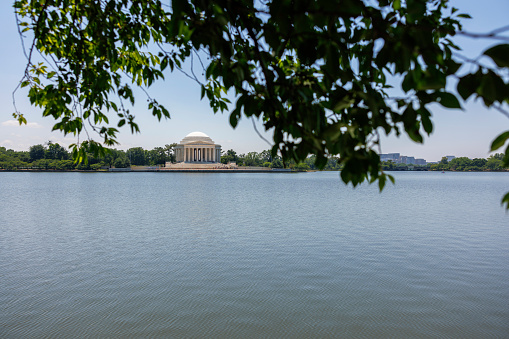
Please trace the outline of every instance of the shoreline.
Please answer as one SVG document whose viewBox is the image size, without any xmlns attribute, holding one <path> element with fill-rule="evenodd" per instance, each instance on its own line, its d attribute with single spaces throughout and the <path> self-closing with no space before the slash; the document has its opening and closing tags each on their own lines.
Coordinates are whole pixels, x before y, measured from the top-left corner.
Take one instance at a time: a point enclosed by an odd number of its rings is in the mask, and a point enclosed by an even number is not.
<svg viewBox="0 0 509 339">
<path fill-rule="evenodd" d="M 112 169 L 100 170 L 70 170 L 38 169 L 20 169 L 14 170 L 0 169 L 0 172 L 22 172 L 27 173 L 36 172 L 75 173 L 134 173 L 138 172 L 143 173 L 149 172 L 168 173 L 238 173 L 298 173 L 303 171 L 281 170 L 272 170 L 250 169 L 136 169 L 110 168 Z"/>
</svg>

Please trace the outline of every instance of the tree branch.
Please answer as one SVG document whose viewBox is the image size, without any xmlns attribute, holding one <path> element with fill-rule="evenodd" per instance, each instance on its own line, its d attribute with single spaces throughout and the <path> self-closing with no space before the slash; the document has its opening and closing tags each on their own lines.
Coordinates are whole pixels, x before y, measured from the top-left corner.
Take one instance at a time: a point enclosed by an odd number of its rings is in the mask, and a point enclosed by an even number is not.
<svg viewBox="0 0 509 339">
<path fill-rule="evenodd" d="M 464 31 L 459 31 L 458 34 L 461 35 L 476 39 L 481 38 L 486 38 L 504 41 L 509 41 L 509 37 L 508 36 L 504 36 L 498 35 L 503 32 L 509 31 L 509 25 L 507 25 L 487 33 L 476 33 Z"/>
</svg>

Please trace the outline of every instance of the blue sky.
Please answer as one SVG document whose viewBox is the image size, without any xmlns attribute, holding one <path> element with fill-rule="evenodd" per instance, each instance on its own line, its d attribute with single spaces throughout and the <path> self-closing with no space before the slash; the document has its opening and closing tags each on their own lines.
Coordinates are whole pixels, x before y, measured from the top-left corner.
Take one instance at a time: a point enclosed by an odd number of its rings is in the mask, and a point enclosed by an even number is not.
<svg viewBox="0 0 509 339">
<path fill-rule="evenodd" d="M 257 135 L 250 120 L 243 117 L 235 130 L 230 126 L 228 114 L 214 114 L 206 101 L 200 101 L 200 87 L 195 83 L 180 73 L 175 73 L 166 76 L 166 80 L 151 88 L 150 93 L 169 109 L 172 119 L 159 122 L 146 111 L 145 98 L 141 93 L 137 97 L 138 104 L 133 110 L 141 130 L 141 134 L 131 135 L 129 129 L 122 129 L 118 140 L 122 143 L 117 148 L 122 149 L 138 146 L 148 149 L 179 141 L 190 132 L 199 131 L 206 133 L 217 143 L 222 145 L 223 150 L 234 149 L 239 153 L 256 152 L 269 148 L 268 144 Z M 397 152 L 435 162 L 445 155 L 467 156 L 471 158 L 488 156 L 490 143 L 498 134 L 509 129 L 509 119 L 497 111 L 485 109 L 480 102 L 470 100 L 463 111 L 444 109 L 437 105 L 431 107 L 435 129 L 431 136 L 425 139 L 424 144 L 416 144 L 404 136 L 397 138 L 393 136 L 384 137 L 381 144 L 383 153 Z M 12 93 L 23 73 L 26 61 L 23 54 L 12 8 L 12 1 L 5 0 L 0 3 L 0 36 L 3 48 L 0 57 L 0 146 L 17 150 L 27 150 L 31 145 L 53 141 L 66 146 L 77 141 L 73 136 L 64 137 L 60 132 L 50 132 L 54 122 L 51 118 L 42 118 L 40 110 L 31 106 L 26 97 L 26 92 L 20 91 L 16 94 L 16 104 L 28 121 L 28 126 L 18 126 L 12 119 L 13 106 Z M 461 12 L 470 14 L 474 19 L 463 21 L 464 30 L 470 32 L 485 33 L 497 28 L 508 25 L 509 1 L 505 0 L 456 0 L 451 2 L 452 6 L 459 8 Z M 472 58 L 496 42 L 460 37 L 454 39 L 463 50 L 462 54 Z M 264 134 L 266 139 L 271 140 L 271 133 L 263 133 L 263 127 L 257 122 L 258 130 Z"/>
</svg>

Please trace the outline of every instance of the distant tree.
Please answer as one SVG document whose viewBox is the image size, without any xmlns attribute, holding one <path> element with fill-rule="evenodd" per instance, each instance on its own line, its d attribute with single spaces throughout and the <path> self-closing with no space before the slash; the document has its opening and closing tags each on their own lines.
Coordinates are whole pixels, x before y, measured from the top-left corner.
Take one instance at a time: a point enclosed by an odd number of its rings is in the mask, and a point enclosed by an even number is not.
<svg viewBox="0 0 509 339">
<path fill-rule="evenodd" d="M 59 170 L 71 170 L 75 168 L 75 165 L 73 161 L 71 160 L 61 160 L 57 162 L 57 167 L 55 167 Z"/>
<path fill-rule="evenodd" d="M 272 166 L 270 167 L 275 168 L 283 168 L 283 163 L 280 157 L 274 157 L 272 162 Z"/>
<path fill-rule="evenodd" d="M 244 158 L 244 162 L 245 166 L 261 166 L 262 164 L 259 154 L 256 152 L 249 152 Z"/>
<path fill-rule="evenodd" d="M 177 143 L 173 143 L 171 144 L 166 144 L 165 147 L 166 155 L 167 157 L 165 161 L 169 161 L 173 163 L 176 161 L 175 150 L 176 145 L 177 147 Z"/>
<path fill-rule="evenodd" d="M 45 158 L 47 159 L 62 160 L 66 160 L 70 158 L 70 155 L 65 148 L 61 146 L 57 143 L 53 143 L 49 140 L 47 148 L 45 151 Z"/>
<path fill-rule="evenodd" d="M 404 171 L 408 170 L 408 165 L 403 163 L 398 163 L 397 165 L 396 163 L 394 169 L 400 171 Z"/>
<path fill-rule="evenodd" d="M 293 167 L 294 170 L 299 171 L 305 171 L 310 170 L 310 166 L 304 162 L 301 162 L 297 164 Z"/>
<path fill-rule="evenodd" d="M 7 158 L 0 156 L 0 167 L 1 169 L 12 170 L 16 170 L 22 168 L 26 168 L 28 167 L 28 163 L 22 161 L 16 158 Z"/>
<path fill-rule="evenodd" d="M 90 165 L 90 167 L 92 170 L 96 170 L 96 171 L 100 169 L 102 167 L 100 163 L 98 163 Z"/>
<path fill-rule="evenodd" d="M 498 171 L 503 169 L 504 167 L 504 162 L 499 158 L 501 157 L 494 156 L 490 156 L 486 163 L 486 168 L 489 170 L 494 171 Z"/>
<path fill-rule="evenodd" d="M 236 152 L 232 149 L 231 149 L 227 151 L 221 156 L 220 162 L 224 164 L 226 164 L 232 162 L 238 162 L 238 158 L 239 158 Z"/>
<path fill-rule="evenodd" d="M 261 152 L 258 155 L 261 163 L 270 162 L 272 162 L 273 157 L 270 150 L 265 150 Z"/>
<path fill-rule="evenodd" d="M 389 161 L 383 162 L 382 163 L 382 168 L 383 170 L 387 170 L 390 171 L 394 169 L 395 165 L 390 159 Z"/>
<path fill-rule="evenodd" d="M 34 161 L 32 164 L 33 167 L 46 170 L 50 168 L 51 168 L 51 160 L 47 159 L 41 159 Z"/>
<path fill-rule="evenodd" d="M 162 147 L 157 147 L 152 150 L 148 151 L 147 160 L 149 161 L 147 161 L 149 165 L 157 165 L 164 164 L 168 161 L 173 161 L 170 159 L 174 158 L 172 151 L 168 157 L 168 153 L 166 149 Z"/>
<path fill-rule="evenodd" d="M 139 147 L 135 147 L 127 150 L 126 155 L 129 160 L 131 165 L 142 166 L 146 164 L 146 160 L 145 151 L 143 148 Z"/>
<path fill-rule="evenodd" d="M 114 164 L 115 160 L 119 157 L 125 157 L 125 153 L 123 150 L 111 149 L 107 149 L 107 151 L 102 158 L 103 163 L 108 166 L 114 166 Z"/>
<path fill-rule="evenodd" d="M 458 171 L 464 171 L 468 168 L 472 166 L 472 160 L 467 157 L 459 157 L 452 159 L 448 164 L 448 166 L 449 170 Z"/>
<path fill-rule="evenodd" d="M 236 160 L 235 161 L 238 166 L 245 166 L 244 160 L 246 155 L 244 154 L 240 154 L 236 156 Z"/>
<path fill-rule="evenodd" d="M 475 168 L 472 170 L 479 171 L 483 170 L 486 165 L 487 161 L 487 159 L 479 158 L 474 158 L 472 161 L 472 166 Z"/>
<path fill-rule="evenodd" d="M 334 156 L 329 158 L 326 167 L 326 169 L 331 170 L 340 170 L 342 167 L 342 165 L 339 157 L 334 157 Z"/>
<path fill-rule="evenodd" d="M 33 162 L 42 159 L 44 159 L 45 155 L 45 151 L 46 151 L 44 146 L 40 144 L 32 146 L 31 146 L 29 150 L 30 161 Z"/>
<path fill-rule="evenodd" d="M 496 153 L 491 156 L 489 157 L 492 158 L 492 157 L 499 160 L 504 160 L 505 156 L 505 154 L 501 153 Z"/>
<path fill-rule="evenodd" d="M 115 159 L 114 163 L 114 167 L 117 168 L 124 168 L 129 167 L 130 163 L 129 164 L 129 159 L 125 155 L 123 156 L 119 156 L 119 157 Z"/>
</svg>

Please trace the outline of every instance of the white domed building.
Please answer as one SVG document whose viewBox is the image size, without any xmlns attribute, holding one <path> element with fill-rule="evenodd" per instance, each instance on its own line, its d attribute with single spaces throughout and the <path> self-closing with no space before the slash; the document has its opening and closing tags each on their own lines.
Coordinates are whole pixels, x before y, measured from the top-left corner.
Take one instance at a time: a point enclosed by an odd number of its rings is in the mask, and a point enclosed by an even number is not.
<svg viewBox="0 0 509 339">
<path fill-rule="evenodd" d="M 221 152 L 221 145 L 215 144 L 213 140 L 207 135 L 201 132 L 192 132 L 182 139 L 180 143 L 175 147 L 176 163 L 212 164 L 220 162 Z"/>
</svg>

